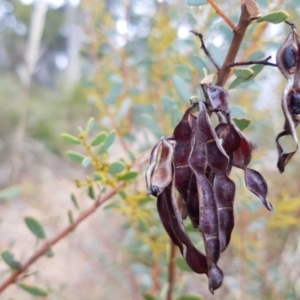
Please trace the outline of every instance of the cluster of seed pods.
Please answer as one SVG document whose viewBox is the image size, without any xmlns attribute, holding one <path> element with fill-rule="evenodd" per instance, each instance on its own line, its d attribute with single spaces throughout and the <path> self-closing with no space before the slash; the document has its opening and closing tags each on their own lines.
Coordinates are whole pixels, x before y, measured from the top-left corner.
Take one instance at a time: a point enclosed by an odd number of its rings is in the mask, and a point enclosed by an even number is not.
<svg viewBox="0 0 300 300">
<path fill-rule="evenodd" d="M 206 97 L 205 101 L 199 101 L 188 108 L 184 114 L 182 119 L 176 127 L 171 137 L 161 138 L 152 150 L 150 157 L 150 165 L 146 174 L 147 193 L 157 197 L 157 209 L 164 228 L 173 242 L 180 250 L 187 263 L 194 272 L 208 275 L 209 290 L 213 293 L 223 282 L 223 273 L 217 264 L 221 253 L 225 250 L 229 243 L 234 224 L 234 208 L 235 184 L 229 177 L 232 167 L 236 167 L 244 170 L 245 185 L 252 192 L 260 198 L 268 210 L 272 210 L 272 205 L 267 198 L 268 188 L 266 182 L 260 173 L 248 167 L 252 154 L 252 144 L 239 129 L 231 119 L 228 106 L 229 96 L 224 88 L 217 86 L 203 85 Z M 205 246 L 205 254 L 201 253 L 192 243 L 186 231 L 183 221 L 188 215 L 194 227 L 199 229 Z M 217 114 L 219 123 L 215 129 L 209 119 L 213 113 Z"/>
<path fill-rule="evenodd" d="M 276 58 L 278 67 L 281 72 L 288 82 L 282 94 L 282 108 L 285 118 L 284 130 L 278 134 L 276 138 L 276 144 L 278 152 L 278 161 L 277 166 L 281 174 L 284 171 L 285 167 L 289 161 L 298 149 L 298 141 L 295 129 L 300 122 L 300 38 L 296 33 L 294 28 L 285 41 L 278 50 Z M 280 137 L 291 135 L 296 144 L 294 152 L 285 153 L 279 141 Z"/>
</svg>

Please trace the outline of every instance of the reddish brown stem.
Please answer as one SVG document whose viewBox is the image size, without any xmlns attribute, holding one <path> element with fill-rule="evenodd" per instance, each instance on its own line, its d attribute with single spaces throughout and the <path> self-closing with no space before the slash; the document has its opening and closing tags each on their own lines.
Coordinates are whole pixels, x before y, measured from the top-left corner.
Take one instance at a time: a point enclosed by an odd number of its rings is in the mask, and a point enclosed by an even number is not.
<svg viewBox="0 0 300 300">
<path fill-rule="evenodd" d="M 221 9 L 214 0 L 207 0 L 207 1 L 215 10 L 218 15 L 231 27 L 234 32 L 238 31 L 237 30 L 237 28 L 233 22 L 226 16 L 228 15 L 225 15 Z"/>
<path fill-rule="evenodd" d="M 218 73 L 218 78 L 216 82 L 216 85 L 220 86 L 224 85 L 229 75 L 230 71 L 230 64 L 234 63 L 242 42 L 247 29 L 247 28 L 251 22 L 250 16 L 248 11 L 245 5 L 242 5 L 241 10 L 241 14 L 238 25 L 236 30 L 234 30 L 234 36 L 229 49 L 221 70 Z"/>
<path fill-rule="evenodd" d="M 176 268 L 175 263 L 176 251 L 176 247 L 172 241 L 170 239 L 170 256 L 168 268 L 168 284 L 169 282 L 168 289 L 166 299 L 167 300 L 172 300 L 172 294 L 174 286 L 175 278 L 175 272 Z"/>
<path fill-rule="evenodd" d="M 123 181 L 118 183 L 115 187 L 106 193 L 96 201 L 94 203 L 91 207 L 86 210 L 71 224 L 62 230 L 55 236 L 51 239 L 47 241 L 30 257 L 21 265 L 20 269 L 13 272 L 0 286 L 0 294 L 11 284 L 15 282 L 21 274 L 25 272 L 28 268 L 31 265 L 42 256 L 46 253 L 48 249 L 49 249 L 61 240 L 74 230 L 79 224 L 87 218 L 93 213 L 102 205 L 110 199 L 123 188 L 127 183 Z M 149 159 L 145 156 L 138 160 L 133 167 L 137 169 L 141 169 L 141 166 Z"/>
</svg>

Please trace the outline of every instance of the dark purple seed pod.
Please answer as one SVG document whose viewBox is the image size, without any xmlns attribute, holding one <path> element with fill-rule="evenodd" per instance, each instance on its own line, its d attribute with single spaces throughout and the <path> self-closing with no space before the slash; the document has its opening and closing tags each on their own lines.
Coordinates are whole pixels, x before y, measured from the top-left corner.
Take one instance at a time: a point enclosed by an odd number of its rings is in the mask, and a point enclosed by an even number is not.
<svg viewBox="0 0 300 300">
<path fill-rule="evenodd" d="M 235 193 L 235 184 L 228 176 L 229 158 L 223 148 L 219 144 L 217 135 L 210 123 L 208 116 L 204 110 L 200 110 L 198 118 L 202 118 L 206 120 L 202 125 L 202 137 L 203 141 L 206 140 L 207 156 L 207 164 L 215 175 L 213 183 L 213 191 L 218 210 L 219 222 L 219 235 L 221 252 L 224 251 L 229 243 L 232 230 L 233 230 L 234 224 L 233 204 Z M 234 148 L 238 147 L 234 144 Z"/>
<path fill-rule="evenodd" d="M 217 288 L 222 284 L 223 275 L 222 271 L 216 265 L 220 255 L 219 225 L 218 222 L 218 210 L 215 199 L 212 185 L 205 176 L 205 171 L 208 161 L 207 143 L 211 142 L 213 141 L 208 140 L 206 133 L 209 134 L 210 130 L 207 123 L 207 118 L 208 118 L 204 104 L 200 101 L 199 106 L 199 111 L 194 136 L 192 140 L 192 150 L 189 159 L 189 163 L 196 177 L 198 193 L 198 199 L 200 206 L 200 227 L 204 242 L 208 264 L 209 276 L 209 288 L 212 293 Z"/>
<path fill-rule="evenodd" d="M 267 184 L 264 178 L 258 171 L 247 168 L 247 167 L 251 160 L 252 156 L 252 151 L 253 147 L 252 144 L 245 136 L 236 126 L 232 121 L 232 128 L 239 134 L 241 143 L 239 148 L 233 152 L 233 166 L 238 167 L 236 168 L 244 169 L 244 174 L 245 182 L 247 189 L 259 197 L 266 208 L 271 211 L 273 207 L 271 203 L 267 198 L 268 188 Z"/>
<path fill-rule="evenodd" d="M 175 141 L 174 158 L 174 163 L 176 171 L 175 174 L 175 185 L 181 196 L 184 204 L 186 205 L 188 196 L 188 191 L 189 183 L 192 172 L 190 168 L 188 163 L 188 159 L 191 149 L 191 137 L 192 133 L 191 126 L 191 122 L 193 121 L 193 117 L 190 115 L 191 107 L 185 111 L 182 119 L 179 123 L 174 130 L 173 137 Z"/>
<path fill-rule="evenodd" d="M 244 169 L 245 181 L 246 186 L 249 190 L 260 198 L 265 206 L 268 210 L 272 210 L 273 206 L 272 205 L 267 198 L 268 187 L 266 182 L 261 174 L 255 170 L 249 169 L 247 167 L 251 160 L 252 156 L 252 151 L 253 147 L 251 143 L 243 134 L 231 120 L 227 118 L 229 124 L 226 129 L 222 123 L 217 127 L 217 132 L 219 136 L 222 135 L 223 141 L 222 145 L 224 150 L 228 156 L 229 160 L 227 170 L 227 174 L 229 174 L 231 169 L 232 165 L 239 168 Z M 208 97 L 213 104 L 219 102 L 214 97 L 219 97 L 218 93 L 211 93 L 211 88 L 207 88 L 207 93 Z M 230 217 L 220 215 L 220 225 L 222 222 L 222 217 L 225 221 L 227 218 L 228 225 L 230 222 Z M 218 199 L 217 195 L 221 190 L 216 188 L 215 191 L 217 200 Z M 220 185 L 225 185 L 221 179 L 220 180 Z M 228 95 L 228 93 L 226 91 L 222 93 Z M 223 90 L 223 88 L 216 87 L 219 89 Z M 227 113 L 223 111 L 222 114 Z M 218 162 L 220 165 L 220 158 Z M 208 152 L 212 153 L 211 151 Z"/>
<path fill-rule="evenodd" d="M 158 199 L 158 205 L 159 213 L 160 217 L 165 229 L 175 245 L 179 247 L 182 255 L 185 259 L 187 263 L 194 272 L 201 274 L 208 274 L 207 260 L 206 256 L 195 248 L 188 236 L 183 223 L 181 216 L 181 212 L 178 205 L 178 202 L 175 195 L 175 191 L 174 180 L 159 196 Z"/>
<path fill-rule="evenodd" d="M 187 212 L 190 219 L 194 228 L 199 228 L 200 219 L 200 209 L 198 196 L 197 183 L 196 178 L 194 174 L 193 173 L 191 177 L 190 177 L 188 190 L 187 197 L 187 202 L 186 204 L 187 208 Z"/>
</svg>

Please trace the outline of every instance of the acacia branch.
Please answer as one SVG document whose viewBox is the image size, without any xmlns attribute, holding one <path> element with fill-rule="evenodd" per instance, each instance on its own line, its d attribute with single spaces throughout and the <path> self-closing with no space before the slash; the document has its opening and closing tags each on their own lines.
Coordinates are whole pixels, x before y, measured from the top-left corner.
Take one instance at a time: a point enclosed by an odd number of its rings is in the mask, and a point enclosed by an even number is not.
<svg viewBox="0 0 300 300">
<path fill-rule="evenodd" d="M 207 0 L 207 1 L 214 9 L 219 16 L 231 27 L 234 32 L 238 31 L 237 30 L 237 27 L 235 25 L 227 16 L 227 14 L 226 16 L 218 5 L 214 0 Z"/>
<path fill-rule="evenodd" d="M 230 64 L 234 63 L 244 37 L 247 29 L 251 22 L 250 14 L 249 13 L 247 9 L 245 4 L 242 4 L 241 9 L 241 14 L 237 27 L 237 29 L 233 31 L 234 36 L 229 49 L 223 65 L 218 73 L 218 78 L 216 82 L 217 87 L 218 86 L 223 86 L 225 83 L 229 75 L 230 71 Z"/>
<path fill-rule="evenodd" d="M 76 228 L 80 223 L 86 219 L 93 213 L 101 206 L 110 199 L 123 188 L 125 187 L 126 183 L 125 181 L 120 182 L 112 189 L 98 198 L 91 207 L 86 210 L 71 224 L 59 232 L 51 239 L 47 241 L 30 257 L 22 264 L 21 264 L 19 269 L 13 272 L 0 286 L 0 293 L 4 291 L 8 286 L 16 281 L 20 275 L 24 273 L 28 268 L 31 265 L 47 252 L 50 248 L 64 238 Z M 139 170 L 144 163 L 148 160 L 148 156 L 142 156 L 133 166 L 133 168 Z"/>
</svg>

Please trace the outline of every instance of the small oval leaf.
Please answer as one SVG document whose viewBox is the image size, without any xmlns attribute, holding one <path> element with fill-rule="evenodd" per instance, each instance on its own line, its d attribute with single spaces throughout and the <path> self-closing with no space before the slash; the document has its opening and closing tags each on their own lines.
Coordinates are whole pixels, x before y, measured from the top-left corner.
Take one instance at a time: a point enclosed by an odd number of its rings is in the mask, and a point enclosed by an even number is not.
<svg viewBox="0 0 300 300">
<path fill-rule="evenodd" d="M 274 23 L 272 24 L 277 24 L 285 21 L 288 17 L 289 16 L 287 12 L 280 10 L 276 11 L 275 11 L 268 14 L 259 18 L 257 21 L 258 23 L 266 21 L 267 22 Z"/>
<path fill-rule="evenodd" d="M 14 260 L 14 256 L 13 255 L 10 251 L 7 250 L 3 252 L 2 251 L 1 256 L 3 260 L 11 269 L 16 270 L 20 269 L 20 263 Z"/>
<path fill-rule="evenodd" d="M 236 118 L 234 118 L 232 119 L 239 129 L 242 131 L 248 127 L 251 121 L 251 120 L 243 118 L 242 119 Z"/>
<path fill-rule="evenodd" d="M 90 167 L 90 165 L 92 161 L 91 157 L 85 157 L 82 162 L 83 163 L 81 163 L 84 168 L 87 168 L 89 165 Z"/>
<path fill-rule="evenodd" d="M 253 71 L 253 75 L 252 78 L 253 78 L 257 75 L 263 70 L 265 66 L 262 64 L 256 64 L 250 67 L 252 68 L 249 68 Z"/>
<path fill-rule="evenodd" d="M 229 84 L 228 90 L 233 89 L 242 83 L 245 82 L 244 80 L 239 78 L 235 78 L 230 85 Z"/>
<path fill-rule="evenodd" d="M 99 153 L 100 155 L 105 153 L 114 142 L 116 136 L 116 132 L 115 131 L 111 131 L 107 136 L 107 138 L 106 138 L 104 143 L 100 149 Z"/>
<path fill-rule="evenodd" d="M 94 179 L 100 181 L 104 178 L 100 175 L 100 174 L 95 172 L 94 175 Z"/>
<path fill-rule="evenodd" d="M 73 212 L 70 210 L 68 212 L 68 217 L 70 224 L 73 224 L 74 222 Z"/>
<path fill-rule="evenodd" d="M 49 258 L 54 257 L 54 250 L 53 252 L 52 248 L 50 248 L 46 251 L 45 256 Z"/>
<path fill-rule="evenodd" d="M 0 200 L 6 200 L 19 196 L 21 193 L 21 187 L 16 185 L 12 185 L 14 186 L 11 186 L 2 190 L 0 190 Z"/>
<path fill-rule="evenodd" d="M 124 181 L 128 180 L 131 180 L 137 177 L 138 176 L 138 172 L 131 172 L 133 171 L 129 172 L 119 177 L 118 176 L 119 180 L 126 180 Z"/>
<path fill-rule="evenodd" d="M 111 105 L 116 104 L 117 99 L 121 94 L 123 89 L 123 85 L 121 84 L 117 84 L 110 90 L 109 94 L 105 100 L 104 99 L 105 104 L 107 104 Z"/>
<path fill-rule="evenodd" d="M 44 297 L 48 295 L 49 293 L 49 292 L 42 288 L 37 286 L 24 284 L 25 283 L 18 283 L 17 285 L 21 288 L 26 291 L 32 295 L 37 296 L 44 296 Z"/>
<path fill-rule="evenodd" d="M 40 222 L 35 219 L 36 218 L 30 217 L 25 217 L 25 222 L 29 230 L 35 235 L 39 238 L 44 239 L 45 237 L 44 229 L 43 228 Z"/>
<path fill-rule="evenodd" d="M 102 132 L 98 134 L 94 139 L 91 144 L 93 146 L 98 146 L 104 142 L 107 137 L 107 132 Z"/>
<path fill-rule="evenodd" d="M 92 118 L 94 117 L 90 118 L 87 124 L 86 128 L 86 132 L 89 133 L 90 133 L 94 126 L 94 118 Z"/>
<path fill-rule="evenodd" d="M 71 199 L 74 206 L 78 209 L 80 208 L 78 204 L 76 196 L 72 193 L 71 195 Z"/>
<path fill-rule="evenodd" d="M 236 68 L 233 70 L 235 75 L 236 75 L 236 77 L 242 80 L 246 80 L 251 78 L 251 77 L 254 73 L 252 69 L 248 68 Z"/>
<path fill-rule="evenodd" d="M 75 162 L 79 163 L 83 163 L 82 162 L 85 158 L 85 156 L 77 152 L 73 151 L 69 151 L 66 153 L 69 158 Z"/>
<path fill-rule="evenodd" d="M 125 167 L 124 163 L 120 162 L 116 162 L 112 163 L 109 167 L 109 173 L 113 175 L 117 174 L 121 172 L 125 169 Z"/>
<path fill-rule="evenodd" d="M 95 199 L 95 196 L 93 186 L 89 186 L 88 189 L 88 195 L 91 199 Z"/>
<path fill-rule="evenodd" d="M 64 134 L 61 134 L 62 139 L 66 142 L 70 144 L 80 144 L 80 140 L 74 136 L 71 135 L 66 133 L 62 133 Z"/>
</svg>

